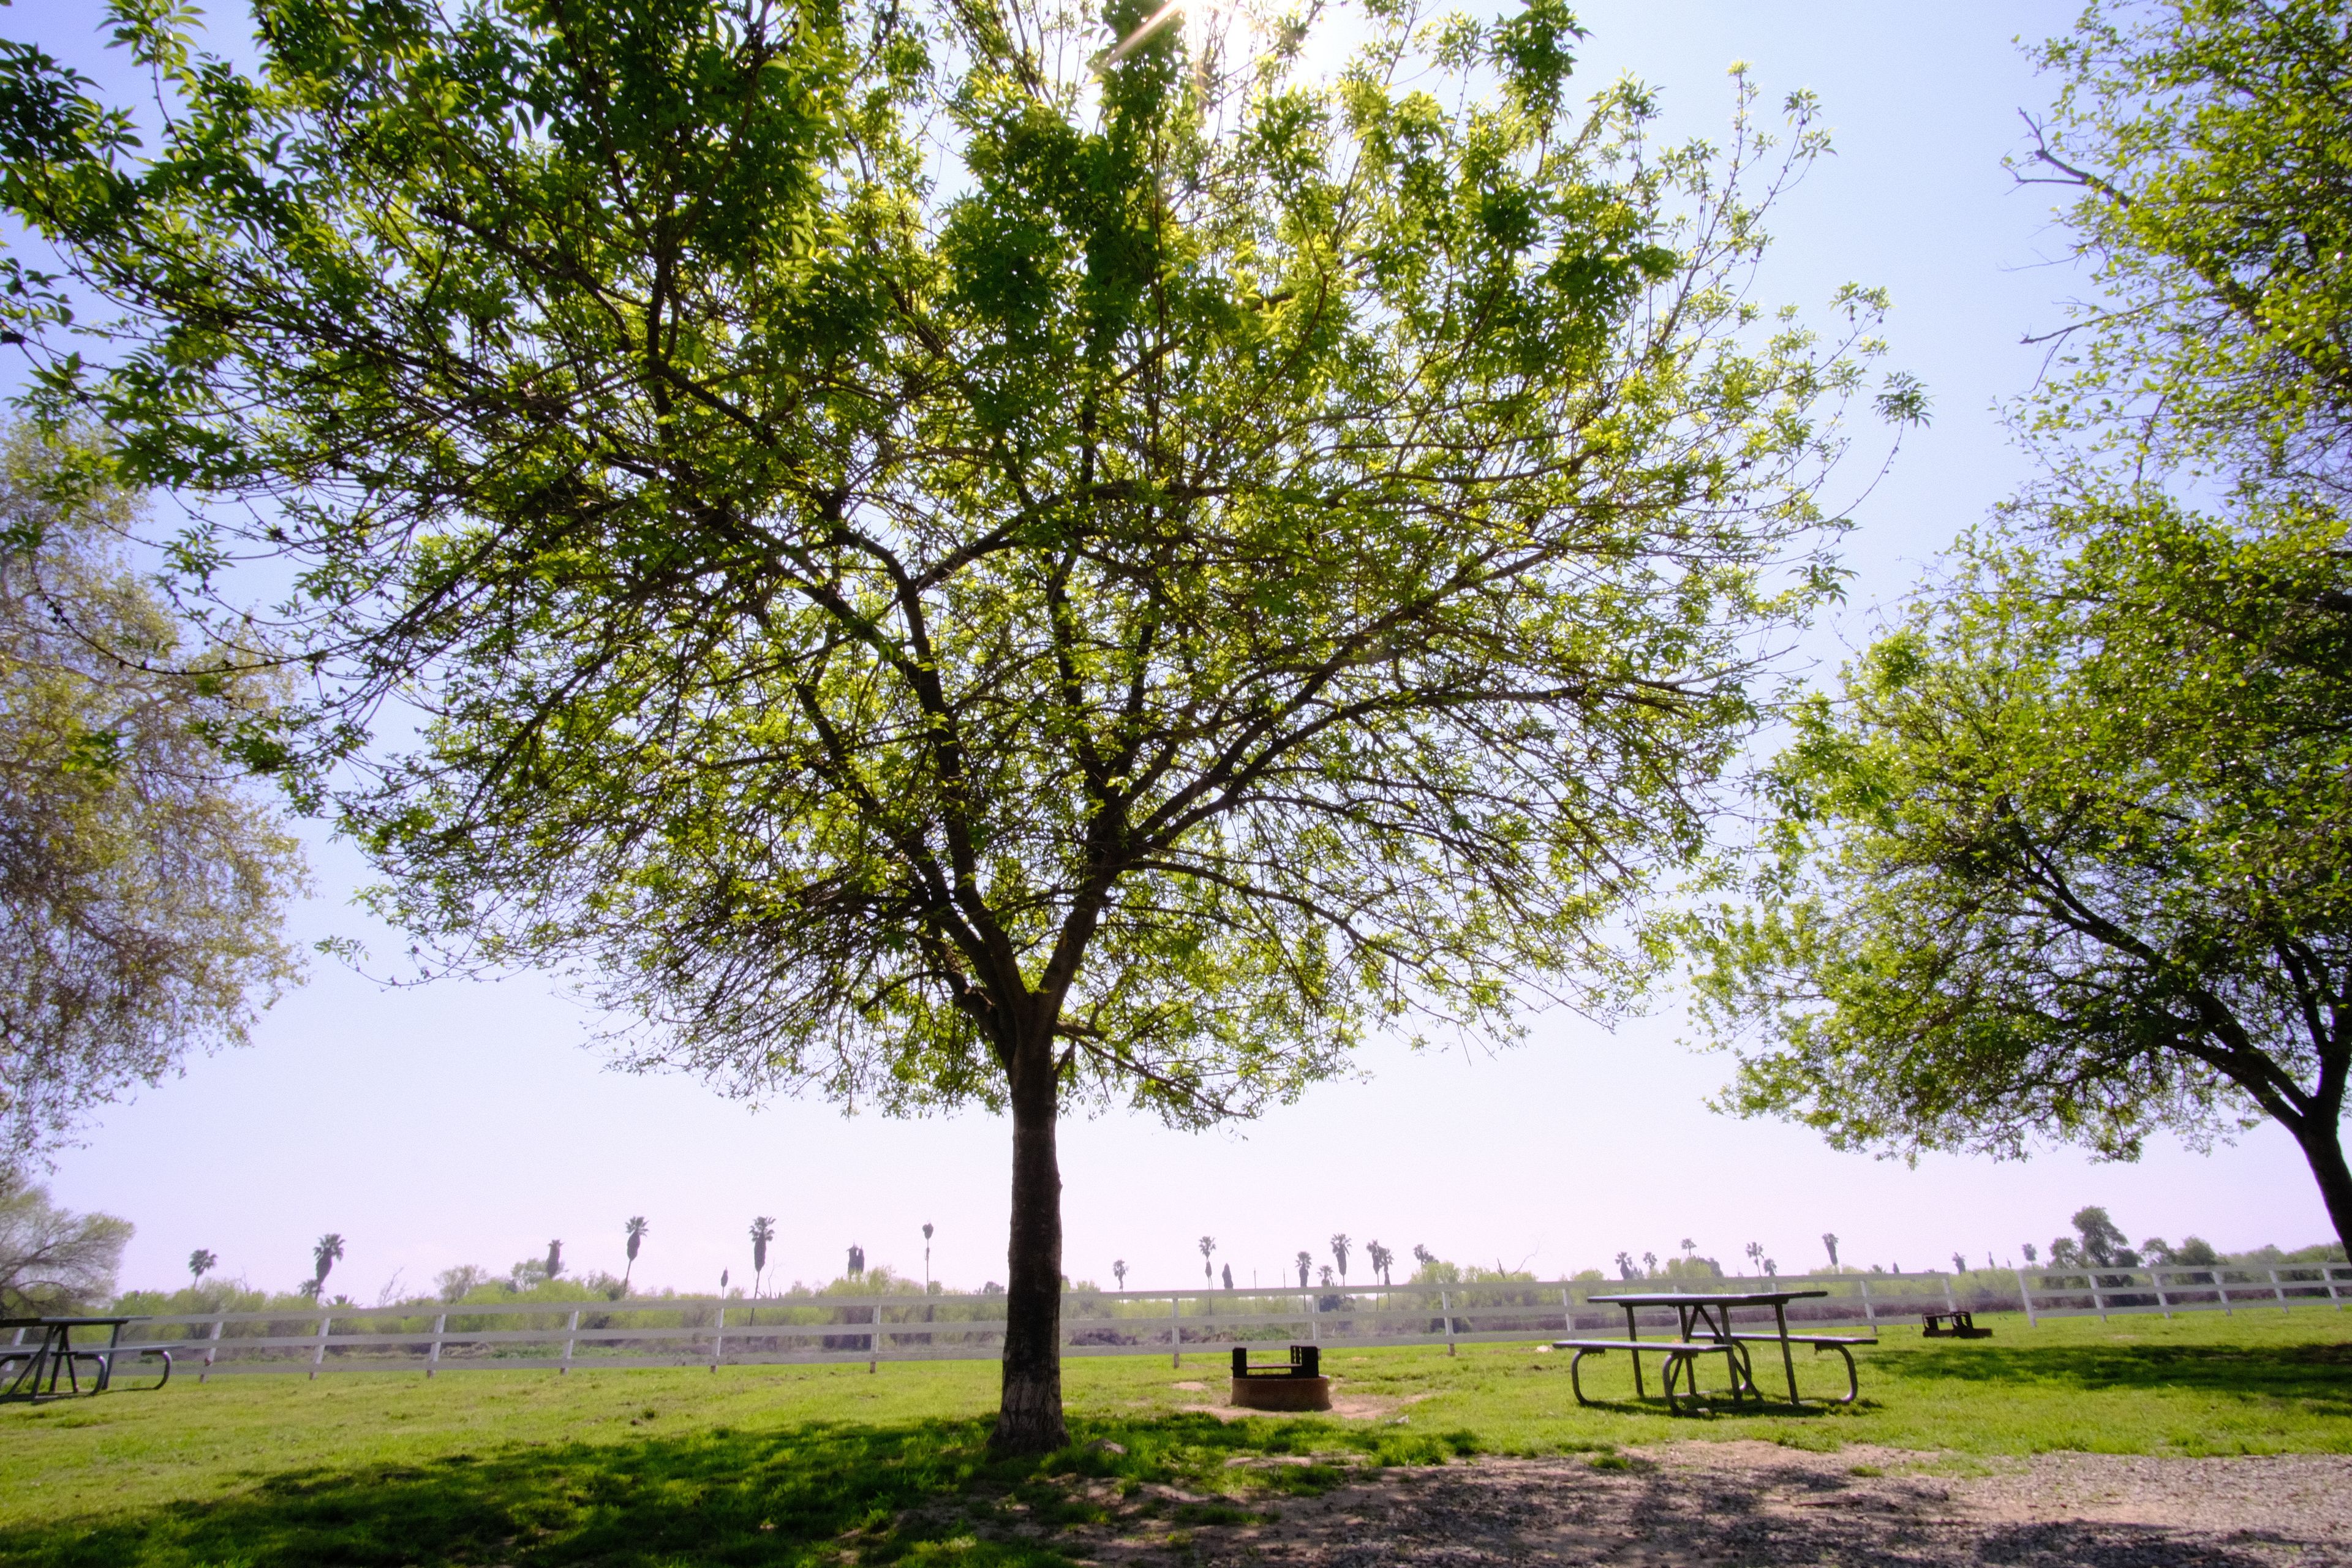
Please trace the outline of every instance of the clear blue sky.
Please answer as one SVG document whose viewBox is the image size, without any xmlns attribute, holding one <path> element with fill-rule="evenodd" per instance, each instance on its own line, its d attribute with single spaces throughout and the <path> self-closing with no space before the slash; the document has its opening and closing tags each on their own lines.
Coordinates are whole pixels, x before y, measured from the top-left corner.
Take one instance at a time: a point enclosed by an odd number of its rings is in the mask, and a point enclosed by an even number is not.
<svg viewBox="0 0 2352 1568">
<path fill-rule="evenodd" d="M 348 1237 L 334 1283 L 364 1301 L 395 1275 L 411 1289 L 454 1262 L 502 1268 L 560 1236 L 576 1266 L 620 1268 L 622 1220 L 644 1213 L 653 1223 L 638 1279 L 699 1289 L 747 1267 L 751 1216 L 778 1215 L 780 1277 L 830 1277 L 854 1241 L 875 1261 L 919 1269 L 923 1221 L 935 1223 L 934 1272 L 967 1286 L 1003 1277 L 1010 1132 L 986 1116 L 896 1123 L 802 1102 L 747 1110 L 685 1079 L 620 1077 L 579 1047 L 592 1019 L 534 979 L 390 993 L 323 963 L 310 985 L 266 1018 L 252 1049 L 209 1060 L 108 1117 L 54 1178 L 60 1199 L 133 1219 L 126 1284 L 170 1284 L 199 1245 L 257 1285 L 284 1289 L 308 1274 L 310 1240 L 330 1228 Z M 1067 1271 L 1105 1283 L 1121 1257 L 1136 1287 L 1198 1282 L 1203 1233 L 1242 1279 L 1274 1277 L 1299 1247 L 1323 1252 L 1331 1233 L 1549 1273 L 1601 1265 L 1620 1248 L 1670 1255 L 1685 1237 L 1730 1265 L 1753 1238 L 1791 1272 L 1821 1261 L 1820 1233 L 1837 1232 L 1847 1261 L 1925 1267 L 2047 1242 L 2083 1203 L 2104 1203 L 2134 1237 L 2196 1232 L 2226 1247 L 2322 1239 L 2326 1222 L 2292 1142 L 2268 1128 L 2205 1156 L 2160 1142 L 2137 1166 L 2098 1166 L 2065 1152 L 2011 1165 L 1939 1158 L 1916 1168 L 1831 1153 L 1801 1129 L 1717 1118 L 1704 1107 L 1727 1064 L 1681 1049 L 1670 1011 L 1610 1035 L 1567 1016 L 1539 1018 L 1527 1044 L 1499 1057 L 1365 1051 L 1363 1080 L 1324 1085 L 1298 1105 L 1237 1131 L 1181 1136 L 1126 1116 L 1067 1124 L 1064 1140 Z M 1584 73 L 1595 82 L 1627 68 L 1663 87 L 1680 128 L 1713 131 L 1729 102 L 1724 68 L 1744 58 L 1770 100 L 1801 85 L 1822 94 L 1839 149 L 1784 207 L 1765 294 L 1815 306 L 1848 279 L 1892 289 L 1894 362 L 1927 380 L 1937 413 L 1859 512 L 1854 605 L 1816 644 L 1830 662 L 1954 535 L 2005 494 L 2020 472 L 1991 410 L 2029 384 L 2037 357 L 2018 342 L 2077 287 L 2041 193 L 2013 189 L 2000 163 L 2044 92 L 2011 40 L 2063 29 L 2074 3 L 1962 5 L 1593 0 Z M 299 914 L 300 934 L 354 933 L 386 953 L 400 946 L 345 905 L 362 868 L 337 847 L 319 845 L 320 898 Z M 87 4 L 48 0 L 0 13 L 0 28 L 97 67 Z"/>
</svg>

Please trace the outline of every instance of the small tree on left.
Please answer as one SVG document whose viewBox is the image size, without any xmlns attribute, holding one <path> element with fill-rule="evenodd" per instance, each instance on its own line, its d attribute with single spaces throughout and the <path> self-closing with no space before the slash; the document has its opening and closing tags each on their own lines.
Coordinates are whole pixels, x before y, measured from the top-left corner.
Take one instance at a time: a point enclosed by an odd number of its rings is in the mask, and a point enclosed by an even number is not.
<svg viewBox="0 0 2352 1568">
<path fill-rule="evenodd" d="M 141 510 L 133 493 L 73 479 L 87 453 L 17 430 L 0 433 L 0 1169 L 19 1169 L 70 1139 L 91 1110 L 176 1071 L 191 1053 L 244 1042 L 252 1020 L 299 975 L 295 955 L 280 938 L 281 910 L 306 883 L 299 847 L 221 758 L 212 738 L 271 695 L 256 664 L 190 644 L 182 626 L 124 557 L 119 542 Z"/>
<path fill-rule="evenodd" d="M 53 1203 L 45 1188 L 0 1175 L 0 1311 L 11 1314 L 63 1312 L 87 1308 L 111 1296 L 123 1247 L 134 1232 L 130 1221 L 101 1213 L 75 1214 Z"/>
</svg>

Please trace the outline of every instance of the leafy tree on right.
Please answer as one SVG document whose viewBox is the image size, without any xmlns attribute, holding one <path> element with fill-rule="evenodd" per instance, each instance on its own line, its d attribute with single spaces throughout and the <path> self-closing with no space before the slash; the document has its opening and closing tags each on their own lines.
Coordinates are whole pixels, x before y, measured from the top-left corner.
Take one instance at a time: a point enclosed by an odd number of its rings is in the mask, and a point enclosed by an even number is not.
<svg viewBox="0 0 2352 1568">
<path fill-rule="evenodd" d="M 1769 777 L 1775 813 L 1740 901 L 1691 921 L 1703 1027 L 1742 1053 L 1730 1106 L 1805 1121 L 1842 1147 L 2019 1153 L 2049 1140 L 2128 1160 L 2158 1128 L 2200 1144 L 2273 1119 L 2298 1141 L 2340 1238 L 2352 1238 L 2352 1182 L 2340 1135 L 2352 1041 L 2352 566 L 2342 512 L 2352 391 L 2345 353 L 2347 157 L 2334 110 L 2352 79 L 2338 5 L 2096 5 L 2042 57 L 2065 85 L 2017 169 L 2074 193 L 2068 216 L 2104 294 L 2051 338 L 2053 364 L 2019 421 L 2045 460 L 2044 477 L 1957 549 L 1939 582 L 1847 671 L 1842 691 L 1804 707 Z"/>
</svg>

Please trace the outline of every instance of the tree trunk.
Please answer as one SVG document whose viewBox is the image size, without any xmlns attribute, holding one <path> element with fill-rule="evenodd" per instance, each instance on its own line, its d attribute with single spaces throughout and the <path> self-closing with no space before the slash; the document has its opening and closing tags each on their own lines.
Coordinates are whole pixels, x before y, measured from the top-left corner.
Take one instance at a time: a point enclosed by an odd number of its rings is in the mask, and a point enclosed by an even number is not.
<svg viewBox="0 0 2352 1568">
<path fill-rule="evenodd" d="M 1057 1143 L 1058 1089 L 1049 1037 L 1020 1047 L 1011 1076 L 1013 1151 L 1005 1333 L 1000 1415 L 989 1442 L 992 1452 L 1010 1455 L 1041 1454 L 1067 1446 L 1068 1436 L 1063 1415 L 1059 1360 L 1059 1318 L 1063 1279 Z"/>
<path fill-rule="evenodd" d="M 2334 1115 L 2314 1114 L 2289 1130 L 2296 1138 L 2320 1189 L 2324 1204 L 2339 1241 L 2352 1258 L 2352 1165 L 2348 1165 L 2342 1142 L 2340 1121 Z"/>
</svg>

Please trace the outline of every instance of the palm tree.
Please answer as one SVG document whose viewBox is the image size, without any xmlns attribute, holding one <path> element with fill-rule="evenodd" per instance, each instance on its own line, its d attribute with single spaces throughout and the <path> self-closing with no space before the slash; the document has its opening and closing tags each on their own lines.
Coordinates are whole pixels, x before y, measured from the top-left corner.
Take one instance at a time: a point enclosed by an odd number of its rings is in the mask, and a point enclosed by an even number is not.
<svg viewBox="0 0 2352 1568">
<path fill-rule="evenodd" d="M 1367 1243 L 1366 1251 L 1371 1266 L 1384 1286 L 1391 1285 L 1390 1270 L 1393 1260 L 1393 1254 L 1375 1239 Z"/>
<path fill-rule="evenodd" d="M 1658 1261 L 1655 1253 L 1647 1250 L 1642 1255 L 1646 1274 L 1655 1275 Z"/>
<path fill-rule="evenodd" d="M 189 1255 L 187 1265 L 192 1276 L 192 1284 L 199 1285 L 204 1275 L 216 1267 L 218 1260 L 214 1253 L 207 1249 L 197 1248 Z"/>
<path fill-rule="evenodd" d="M 624 1293 L 626 1293 L 642 1242 L 649 1228 L 646 1216 L 630 1216 L 625 1225 L 626 1267 L 625 1270 Z"/>
<path fill-rule="evenodd" d="M 1123 1258 L 1113 1261 L 1112 1269 L 1119 1289 L 1124 1290 L 1124 1281 L 1128 1272 L 1128 1267 Z"/>
<path fill-rule="evenodd" d="M 1344 1233 L 1335 1233 L 1330 1239 L 1331 1248 L 1337 1261 L 1339 1280 L 1344 1285 L 1347 1276 L 1350 1244 L 1350 1238 Z"/>
<path fill-rule="evenodd" d="M 563 1268 L 561 1238 L 551 1240 L 545 1264 L 546 1279 L 551 1281 L 560 1276 Z"/>
<path fill-rule="evenodd" d="M 1423 1244 L 1415 1244 L 1412 1248 L 1413 1257 L 1424 1268 L 1433 1266 L 1437 1259 Z"/>
<path fill-rule="evenodd" d="M 1962 1273 L 1969 1271 L 1964 1255 L 1957 1251 L 1951 1256 L 1955 1273 Z"/>
<path fill-rule="evenodd" d="M 761 1293 L 760 1278 L 765 1268 L 769 1243 L 775 1237 L 774 1216 L 756 1216 L 750 1229 L 755 1271 L 753 1295 L 756 1299 Z"/>
<path fill-rule="evenodd" d="M 1213 1277 L 1210 1260 L 1217 1244 L 1213 1237 L 1203 1236 L 1199 1240 L 1198 1248 L 1204 1260 L 1204 1284 L 1213 1281 Z"/>
<path fill-rule="evenodd" d="M 1746 1247 L 1746 1254 L 1749 1260 L 1752 1268 L 1759 1266 L 1763 1254 L 1763 1249 L 1759 1242 L 1751 1241 Z"/>
<path fill-rule="evenodd" d="M 345 1256 L 345 1239 L 338 1233 L 326 1233 L 320 1237 L 313 1248 L 314 1276 L 310 1284 L 310 1293 L 314 1299 L 322 1291 L 324 1281 L 334 1262 Z"/>
<path fill-rule="evenodd" d="M 1307 1287 L 1313 1260 L 1311 1255 L 1302 1248 L 1296 1256 L 1296 1264 L 1298 1271 L 1299 1285 L 1302 1289 Z"/>
<path fill-rule="evenodd" d="M 1620 1268 L 1622 1279 L 1631 1280 L 1635 1278 L 1633 1267 L 1635 1261 L 1630 1252 L 1622 1249 L 1614 1258 L 1614 1264 Z"/>
<path fill-rule="evenodd" d="M 1686 1237 L 1681 1241 L 1681 1247 L 1685 1253 L 1686 1259 L 1694 1256 L 1696 1251 L 1696 1243 L 1694 1239 Z"/>
<path fill-rule="evenodd" d="M 1838 1266 L 1838 1246 L 1839 1238 L 1832 1233 L 1822 1233 L 1822 1240 L 1827 1251 L 1831 1267 L 1833 1271 Z"/>
<path fill-rule="evenodd" d="M 930 1222 L 925 1222 L 920 1228 L 925 1241 L 924 1266 L 925 1295 L 929 1294 L 929 1264 L 934 1226 Z"/>
</svg>

